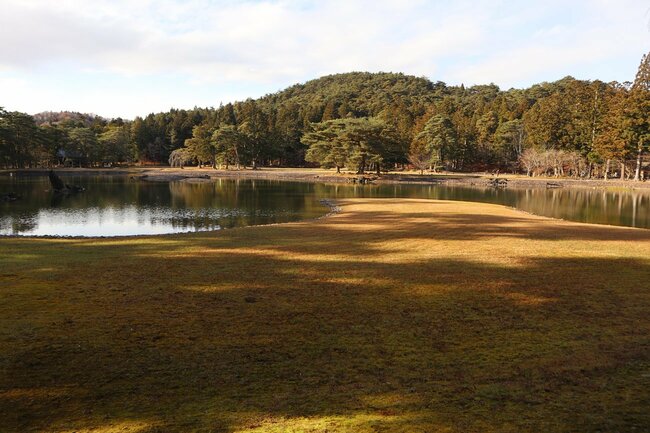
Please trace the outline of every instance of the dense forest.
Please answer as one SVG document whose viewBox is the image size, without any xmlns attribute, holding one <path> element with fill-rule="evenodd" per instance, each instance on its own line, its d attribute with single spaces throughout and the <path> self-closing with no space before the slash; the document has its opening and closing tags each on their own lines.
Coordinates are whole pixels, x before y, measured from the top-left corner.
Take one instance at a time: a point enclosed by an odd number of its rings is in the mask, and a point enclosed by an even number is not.
<svg viewBox="0 0 650 433">
<path fill-rule="evenodd" d="M 33 116 L 0 108 L 0 167 L 11 168 L 65 166 L 112 166 L 118 164 L 208 165 L 223 168 L 271 166 L 321 166 L 358 172 L 413 168 L 420 170 L 482 171 L 486 170 L 519 171 L 532 175 L 643 179 L 646 168 L 643 158 L 650 149 L 650 54 L 643 57 L 634 81 L 626 83 L 577 80 L 571 77 L 522 89 L 501 90 L 495 85 L 455 86 L 403 74 L 353 72 L 322 77 L 255 100 L 250 99 L 213 108 L 175 109 L 128 121 L 72 112 L 42 113 Z"/>
</svg>

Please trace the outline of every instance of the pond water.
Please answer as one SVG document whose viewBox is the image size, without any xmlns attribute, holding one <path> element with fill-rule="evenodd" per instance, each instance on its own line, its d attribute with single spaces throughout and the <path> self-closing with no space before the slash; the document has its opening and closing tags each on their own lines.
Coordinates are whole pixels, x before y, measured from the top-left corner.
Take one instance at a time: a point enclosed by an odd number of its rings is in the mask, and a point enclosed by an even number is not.
<svg viewBox="0 0 650 433">
<path fill-rule="evenodd" d="M 650 228 L 650 194 L 633 191 L 616 192 L 586 189 L 500 189 L 460 186 L 430 185 L 362 185 L 328 184 L 242 179 L 220 179 L 202 182 L 183 181 L 165 182 L 134 181 L 127 176 L 62 176 L 66 183 L 85 186 L 85 192 L 68 196 L 53 194 L 47 176 L 4 176 L 0 177 L 0 193 L 13 192 L 23 196 L 20 200 L 9 202 L 0 201 L 0 235 L 61 236 L 113 236 L 159 234 L 220 229 L 241 226 L 286 222 L 319 217 L 329 211 L 319 200 L 355 197 L 377 198 L 396 197 L 473 201 L 502 204 L 539 215 L 585 222 Z"/>
</svg>

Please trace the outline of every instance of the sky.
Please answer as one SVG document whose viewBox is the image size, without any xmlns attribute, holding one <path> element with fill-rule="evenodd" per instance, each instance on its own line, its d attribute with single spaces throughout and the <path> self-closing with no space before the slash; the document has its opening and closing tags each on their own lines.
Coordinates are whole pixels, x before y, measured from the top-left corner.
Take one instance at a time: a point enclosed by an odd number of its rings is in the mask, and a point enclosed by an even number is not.
<svg viewBox="0 0 650 433">
<path fill-rule="evenodd" d="M 0 0 L 0 105 L 6 109 L 31 113 L 68 110 L 129 119 L 175 108 L 208 107 L 275 92 L 293 84 L 329 74 L 355 71 L 400 72 L 454 85 L 497 84 L 503 89 L 520 88 L 570 75 L 580 79 L 611 81 L 632 81 L 642 55 L 650 51 L 650 0 L 373 0 L 267 1 L 199 0 Z"/>
</svg>

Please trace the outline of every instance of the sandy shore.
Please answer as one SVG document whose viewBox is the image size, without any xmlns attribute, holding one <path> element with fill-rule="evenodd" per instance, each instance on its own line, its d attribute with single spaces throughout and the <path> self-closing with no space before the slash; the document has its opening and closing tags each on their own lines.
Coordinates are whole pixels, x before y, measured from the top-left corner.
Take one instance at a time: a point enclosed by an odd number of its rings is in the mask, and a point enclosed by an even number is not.
<svg viewBox="0 0 650 433">
<path fill-rule="evenodd" d="M 192 167 L 183 169 L 166 167 L 131 167 L 127 168 L 104 168 L 100 169 L 72 168 L 56 169 L 57 173 L 64 175 L 71 174 L 128 175 L 144 181 L 205 180 L 217 178 L 262 179 L 308 182 L 339 183 L 350 183 L 363 176 L 373 183 L 439 184 L 480 186 L 486 186 L 489 180 L 495 178 L 495 174 L 485 173 L 445 173 L 421 175 L 415 172 L 389 172 L 378 176 L 373 173 L 359 175 L 349 172 L 338 174 L 333 170 L 313 168 L 269 168 L 237 170 L 217 170 L 210 168 L 200 168 Z M 498 179 L 507 179 L 508 187 L 531 188 L 547 188 L 551 184 L 556 187 L 609 189 L 607 188 L 638 189 L 650 189 L 650 182 L 638 182 L 615 179 L 605 181 L 601 179 L 588 180 L 584 179 L 541 177 L 532 178 L 521 175 L 499 174 Z M 20 173 L 24 175 L 34 174 L 41 175 L 47 173 L 48 169 L 24 169 L 22 170 L 1 170 L 0 173 Z"/>
</svg>

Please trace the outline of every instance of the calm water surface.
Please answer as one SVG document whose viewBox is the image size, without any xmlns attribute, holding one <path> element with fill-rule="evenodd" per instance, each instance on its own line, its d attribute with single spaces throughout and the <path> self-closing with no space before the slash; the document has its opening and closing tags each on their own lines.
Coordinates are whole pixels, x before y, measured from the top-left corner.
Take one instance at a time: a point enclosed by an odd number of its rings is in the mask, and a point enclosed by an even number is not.
<svg viewBox="0 0 650 433">
<path fill-rule="evenodd" d="M 609 192 L 585 189 L 503 189 L 434 185 L 340 185 L 244 179 L 240 180 L 226 179 L 204 182 L 146 182 L 133 180 L 126 176 L 63 176 L 65 183 L 85 186 L 87 192 L 66 196 L 53 194 L 46 176 L 0 176 L 0 193 L 14 192 L 23 196 L 16 202 L 0 202 L 0 235 L 111 236 L 157 234 L 210 230 L 242 226 L 294 221 L 321 216 L 329 210 L 319 200 L 355 197 L 377 198 L 396 197 L 474 201 L 502 204 L 540 215 L 585 222 L 650 228 L 650 194 L 633 191 Z"/>
</svg>

